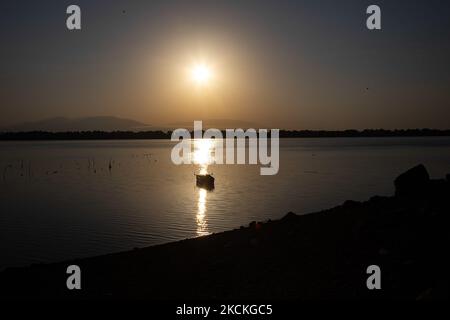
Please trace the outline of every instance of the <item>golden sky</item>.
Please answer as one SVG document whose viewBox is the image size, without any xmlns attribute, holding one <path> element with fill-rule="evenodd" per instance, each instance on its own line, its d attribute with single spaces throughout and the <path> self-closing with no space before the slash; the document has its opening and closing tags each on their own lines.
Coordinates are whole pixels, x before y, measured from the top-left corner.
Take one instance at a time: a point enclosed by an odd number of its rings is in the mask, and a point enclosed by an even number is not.
<svg viewBox="0 0 450 320">
<path fill-rule="evenodd" d="M 386 3 L 383 7 L 383 31 L 373 32 L 365 29 L 365 8 L 360 1 L 327 2 L 285 1 L 130 1 L 111 1 L 104 5 L 87 1 L 79 1 L 82 12 L 82 31 L 68 31 L 65 27 L 65 4 L 23 1 L 7 4 L 0 13 L 2 50 L 0 54 L 1 77 L 0 81 L 1 125 L 58 116 L 77 117 L 105 115 L 129 118 L 155 126 L 198 120 L 217 119 L 233 119 L 250 122 L 265 127 L 293 129 L 402 128 L 430 127 L 435 128 L 450 128 L 449 70 L 448 19 L 444 13 L 449 5 L 443 2 L 411 1 L 404 3 Z M 199 64 L 205 64 L 213 75 L 206 85 L 199 86 L 192 78 L 192 67 Z"/>
</svg>

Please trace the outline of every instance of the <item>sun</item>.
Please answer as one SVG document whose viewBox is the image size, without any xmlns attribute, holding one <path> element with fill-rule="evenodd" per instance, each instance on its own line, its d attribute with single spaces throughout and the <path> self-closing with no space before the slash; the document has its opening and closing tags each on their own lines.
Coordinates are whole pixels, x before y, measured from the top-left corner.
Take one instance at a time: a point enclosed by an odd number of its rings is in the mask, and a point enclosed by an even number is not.
<svg viewBox="0 0 450 320">
<path fill-rule="evenodd" d="M 207 85 L 211 81 L 213 73 L 212 72 L 211 68 L 207 65 L 203 63 L 202 63 L 194 65 L 191 69 L 191 77 L 194 82 L 199 85 Z"/>
</svg>

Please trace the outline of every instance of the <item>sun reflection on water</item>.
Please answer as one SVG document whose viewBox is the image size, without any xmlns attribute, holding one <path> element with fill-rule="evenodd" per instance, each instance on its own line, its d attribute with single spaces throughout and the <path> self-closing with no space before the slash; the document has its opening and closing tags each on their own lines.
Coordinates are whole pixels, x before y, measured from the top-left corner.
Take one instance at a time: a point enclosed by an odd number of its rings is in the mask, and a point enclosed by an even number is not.
<svg viewBox="0 0 450 320">
<path fill-rule="evenodd" d="M 198 167 L 198 174 L 208 174 L 208 166 L 213 163 L 214 159 L 213 154 L 214 147 L 215 145 L 213 139 L 195 139 L 193 143 L 194 150 L 192 159 L 194 164 Z M 202 188 L 198 188 L 198 197 L 196 221 L 197 225 L 197 235 L 202 236 L 210 234 L 208 230 L 207 217 L 206 218 L 207 208 L 207 197 L 208 191 Z"/>
<path fill-rule="evenodd" d="M 207 191 L 207 190 L 199 188 L 198 191 L 198 207 L 196 219 L 197 225 L 197 235 L 200 236 L 208 235 L 209 234 L 206 216 Z"/>
<path fill-rule="evenodd" d="M 194 146 L 193 159 L 193 163 L 199 166 L 199 174 L 207 174 L 208 165 L 212 164 L 214 160 L 213 154 L 214 146 L 214 141 L 211 139 L 197 139 L 193 141 Z"/>
</svg>

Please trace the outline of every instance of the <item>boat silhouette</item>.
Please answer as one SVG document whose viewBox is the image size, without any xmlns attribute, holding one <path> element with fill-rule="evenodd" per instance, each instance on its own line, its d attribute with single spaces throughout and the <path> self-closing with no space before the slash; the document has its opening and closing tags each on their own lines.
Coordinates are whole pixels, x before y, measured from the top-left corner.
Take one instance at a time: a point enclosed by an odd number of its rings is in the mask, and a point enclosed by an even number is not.
<svg viewBox="0 0 450 320">
<path fill-rule="evenodd" d="M 215 180 L 215 178 L 210 174 L 195 174 L 196 178 L 196 183 L 197 187 L 209 190 L 213 190 L 215 186 L 214 184 Z"/>
</svg>

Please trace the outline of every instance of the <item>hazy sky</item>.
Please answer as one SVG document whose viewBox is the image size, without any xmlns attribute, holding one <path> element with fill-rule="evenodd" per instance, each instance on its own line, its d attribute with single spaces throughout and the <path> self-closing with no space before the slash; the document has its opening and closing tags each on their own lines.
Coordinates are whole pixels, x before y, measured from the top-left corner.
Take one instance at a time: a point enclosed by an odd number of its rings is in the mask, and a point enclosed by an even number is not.
<svg viewBox="0 0 450 320">
<path fill-rule="evenodd" d="M 207 1 L 131 1 L 95 1 L 91 0 L 51 1 L 15 1 L 0 2 L 0 126 L 57 116 L 74 117 L 106 115 L 130 118 L 153 125 L 162 125 L 199 119 L 237 119 L 276 128 L 321 129 L 370 128 L 414 128 L 419 127 L 450 128 L 450 1 L 299 1 L 245 1 L 241 0 Z M 189 68 L 197 61 L 204 61 L 213 70 L 214 76 L 208 86 L 198 87 L 189 77 Z M 376 3 L 382 8 L 382 31 L 369 31 L 366 27 L 366 7 Z M 66 7 L 77 3 L 82 9 L 82 31 L 69 31 L 66 27 Z"/>
</svg>

